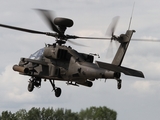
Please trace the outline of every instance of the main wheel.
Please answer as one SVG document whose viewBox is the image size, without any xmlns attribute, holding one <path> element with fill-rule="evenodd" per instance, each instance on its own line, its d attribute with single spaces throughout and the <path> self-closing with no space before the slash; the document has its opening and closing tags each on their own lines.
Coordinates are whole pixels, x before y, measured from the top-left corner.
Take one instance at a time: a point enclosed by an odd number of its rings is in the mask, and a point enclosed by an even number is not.
<svg viewBox="0 0 160 120">
<path fill-rule="evenodd" d="M 33 91 L 34 87 L 34 83 L 33 82 L 29 82 L 28 87 L 28 91 L 31 92 Z"/>
<path fill-rule="evenodd" d="M 55 96 L 58 97 L 61 95 L 61 88 L 56 88 L 55 91 Z"/>
<path fill-rule="evenodd" d="M 122 85 L 121 86 L 122 80 L 118 80 L 117 83 L 118 81 L 117 86 L 118 87 L 116 88 L 121 89 Z"/>
</svg>

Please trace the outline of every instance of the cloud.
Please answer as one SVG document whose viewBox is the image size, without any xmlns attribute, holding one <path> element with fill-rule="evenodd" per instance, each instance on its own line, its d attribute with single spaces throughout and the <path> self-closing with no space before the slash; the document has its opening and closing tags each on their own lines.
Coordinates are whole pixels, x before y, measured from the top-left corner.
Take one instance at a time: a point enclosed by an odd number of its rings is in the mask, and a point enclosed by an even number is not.
<svg viewBox="0 0 160 120">
<path fill-rule="evenodd" d="M 154 81 L 154 83 L 149 81 L 137 81 L 133 84 L 133 88 L 137 90 L 137 92 L 144 93 L 153 93 L 155 88 L 153 90 L 152 87 L 155 83 Z M 157 83 L 157 82 L 156 81 L 156 83 Z"/>
<path fill-rule="evenodd" d="M 24 79 L 26 78 L 17 74 L 19 73 L 14 72 L 12 69 L 12 65 L 8 65 L 5 69 L 5 70 L 0 76 L 1 91 L 1 95 L 5 101 L 20 102 L 33 101 L 35 96 L 33 95 L 35 94 L 30 94 L 27 92 L 25 92 L 23 88 L 26 87 L 24 83 L 25 83 Z"/>
</svg>

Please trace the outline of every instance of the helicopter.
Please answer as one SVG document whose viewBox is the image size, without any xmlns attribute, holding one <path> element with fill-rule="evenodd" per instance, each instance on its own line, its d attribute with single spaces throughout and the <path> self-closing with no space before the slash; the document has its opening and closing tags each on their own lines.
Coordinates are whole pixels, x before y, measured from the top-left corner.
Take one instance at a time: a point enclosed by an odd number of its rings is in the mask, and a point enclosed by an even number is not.
<svg viewBox="0 0 160 120">
<path fill-rule="evenodd" d="M 35 52 L 36 53 L 31 54 L 29 58 L 21 58 L 18 65 L 14 65 L 13 68 L 14 71 L 19 72 L 20 75 L 30 76 L 28 87 L 28 91 L 31 92 L 33 91 L 35 87 L 41 87 L 42 80 L 50 82 L 56 97 L 60 97 L 62 92 L 61 88 L 56 86 L 55 83 L 56 80 L 62 81 L 66 81 L 67 84 L 77 86 L 82 85 L 88 87 L 92 87 L 93 83 L 96 79 L 115 79 L 117 82 L 117 88 L 121 90 L 122 82 L 121 77 L 121 73 L 131 76 L 144 78 L 144 74 L 141 71 L 121 66 L 124 57 L 131 39 L 133 34 L 136 30 L 127 30 L 125 34 L 121 34 L 120 36 L 114 36 L 115 25 L 118 22 L 116 17 L 113 23 L 115 24 L 111 27 L 112 38 L 84 37 L 78 36 L 65 34 L 65 32 L 68 27 L 72 27 L 74 23 L 71 19 L 67 18 L 59 17 L 54 18 L 48 10 L 37 9 L 41 14 L 47 22 L 53 32 L 53 33 L 49 32 L 45 32 L 34 30 L 18 27 L 2 24 L 0 24 L 0 27 L 3 27 L 24 32 L 36 34 L 40 34 L 50 36 L 55 38 L 55 43 L 51 44 L 48 44 L 44 47 Z M 120 45 L 114 58 L 112 63 L 107 63 L 99 61 L 94 62 L 94 58 L 95 54 L 90 54 L 82 53 L 73 49 L 72 47 L 64 45 L 65 43 L 71 41 L 71 39 L 95 39 L 108 40 L 106 39 L 118 41 Z"/>
</svg>

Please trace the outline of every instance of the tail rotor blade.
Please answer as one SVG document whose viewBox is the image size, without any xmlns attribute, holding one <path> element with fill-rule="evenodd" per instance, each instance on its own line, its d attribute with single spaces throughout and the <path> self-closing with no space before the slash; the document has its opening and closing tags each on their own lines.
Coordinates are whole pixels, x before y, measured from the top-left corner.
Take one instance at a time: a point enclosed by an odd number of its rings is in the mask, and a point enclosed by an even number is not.
<svg viewBox="0 0 160 120">
<path fill-rule="evenodd" d="M 111 37 L 112 36 L 113 36 L 118 22 L 120 17 L 118 16 L 117 16 L 113 18 L 111 23 L 108 28 L 106 32 L 106 35 Z"/>
<path fill-rule="evenodd" d="M 106 52 L 106 58 L 112 58 L 113 54 L 113 42 L 111 40 L 110 42 Z"/>
<path fill-rule="evenodd" d="M 111 58 L 113 55 L 113 40 L 115 40 L 114 37 L 115 37 L 114 34 L 116 27 L 120 17 L 118 16 L 117 16 L 113 18 L 112 21 L 109 26 L 106 32 L 106 34 L 108 37 L 112 37 L 109 39 L 111 40 L 108 47 L 107 51 L 106 56 L 107 57 Z M 115 42 L 117 42 L 116 40 Z"/>
</svg>

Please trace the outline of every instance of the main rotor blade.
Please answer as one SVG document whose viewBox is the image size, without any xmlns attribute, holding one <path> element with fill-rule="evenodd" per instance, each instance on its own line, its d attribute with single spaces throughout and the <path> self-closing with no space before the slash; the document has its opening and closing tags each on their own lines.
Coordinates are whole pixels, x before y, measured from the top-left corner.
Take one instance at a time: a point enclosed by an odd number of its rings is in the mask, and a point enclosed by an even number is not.
<svg viewBox="0 0 160 120">
<path fill-rule="evenodd" d="M 54 18 L 51 14 L 51 11 L 47 10 L 39 9 L 34 9 L 38 11 L 39 11 L 46 21 L 51 29 L 52 30 L 55 32 L 59 33 L 62 37 L 63 36 L 65 35 L 60 32 L 62 31 L 59 31 L 55 24 L 53 22 Z"/>
<path fill-rule="evenodd" d="M 93 37 L 79 37 L 77 38 L 84 39 L 92 39 L 97 40 L 95 39 L 100 40 L 110 40 L 112 38 L 105 38 Z"/>
<path fill-rule="evenodd" d="M 151 42 L 160 42 L 160 40 L 152 39 L 134 39 L 134 38 L 130 40 L 134 41 L 138 41 Z"/>
<path fill-rule="evenodd" d="M 111 38 L 106 38 L 92 37 L 83 37 L 75 36 L 71 38 L 67 38 L 70 39 L 78 39 L 76 38 L 83 39 L 89 39 L 102 40 L 111 40 Z M 151 42 L 160 42 L 160 40 L 150 39 L 134 39 L 134 38 L 130 40 L 134 41 L 138 41 Z"/>
<path fill-rule="evenodd" d="M 43 32 L 34 30 L 28 29 L 17 27 L 7 25 L 1 24 L 0 23 L 0 27 L 3 27 L 16 30 L 26 32 L 38 34 L 46 34 L 46 32 Z"/>
<path fill-rule="evenodd" d="M 74 42 L 70 40 L 66 40 L 69 42 L 75 45 L 84 47 L 88 47 L 88 46 L 75 42 Z"/>
<path fill-rule="evenodd" d="M 112 38 L 106 38 L 94 37 L 88 37 L 82 36 L 84 37 L 78 36 L 66 35 L 66 38 L 69 39 L 89 39 L 102 40 L 110 40 Z"/>
<path fill-rule="evenodd" d="M 2 27 L 11 29 L 20 31 L 25 32 L 37 34 L 41 34 L 50 36 L 54 37 L 58 37 L 59 36 L 55 33 L 45 32 L 39 31 L 28 29 L 23 28 L 19 27 L 12 26 L 8 25 L 0 24 L 0 27 Z"/>
</svg>

